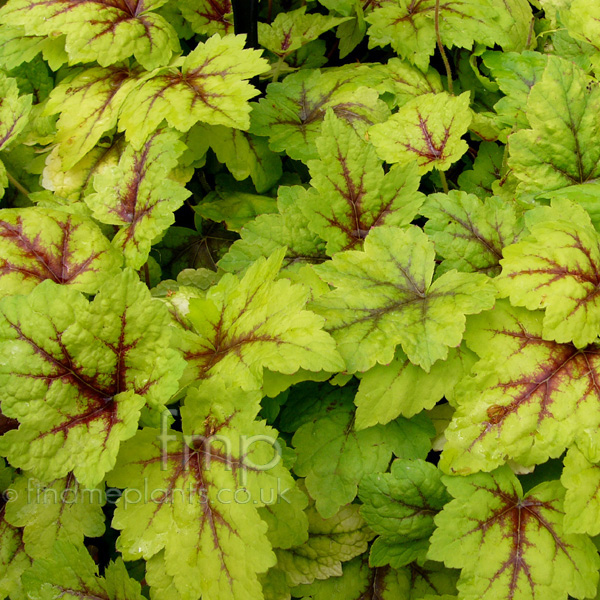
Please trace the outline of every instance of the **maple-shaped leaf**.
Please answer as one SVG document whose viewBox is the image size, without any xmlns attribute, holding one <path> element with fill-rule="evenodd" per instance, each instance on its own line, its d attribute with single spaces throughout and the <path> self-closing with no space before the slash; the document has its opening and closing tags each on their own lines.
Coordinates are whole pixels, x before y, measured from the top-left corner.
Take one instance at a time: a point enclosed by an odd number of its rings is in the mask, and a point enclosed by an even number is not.
<svg viewBox="0 0 600 600">
<path fill-rule="evenodd" d="M 165 119 L 169 125 L 183 132 L 188 130 L 199 121 L 215 125 L 223 125 L 248 130 L 250 107 L 248 101 L 259 92 L 247 80 L 266 71 L 269 65 L 258 50 L 244 49 L 245 35 L 228 35 L 222 38 L 216 33 L 205 42 L 201 43 L 181 61 L 181 69 L 175 66 L 158 70 L 127 96 L 119 116 L 119 131 L 126 131 L 126 137 L 137 149 Z"/>
<path fill-rule="evenodd" d="M 511 459 L 526 467 L 542 463 L 549 458 L 559 456 L 574 440 L 578 430 L 600 424 L 599 393 L 597 384 L 600 350 L 596 344 L 578 350 L 573 344 L 559 344 L 543 336 L 542 313 L 511 307 L 506 301 L 499 301 L 493 311 L 473 318 L 466 335 L 467 344 L 482 358 L 472 369 L 472 376 L 459 385 L 455 392 L 458 408 L 445 433 L 447 440 L 439 466 L 446 472 L 468 473 L 479 470 L 491 470 Z"/>
<path fill-rule="evenodd" d="M 48 280 L 42 282 L 27 296 L 10 296 L 0 301 L 0 345 L 4 358 L 0 366 L 0 380 L 3 386 L 2 412 L 8 417 L 18 419 L 21 425 L 18 430 L 8 431 L 0 440 L 0 450 L 14 466 L 32 471 L 32 475 L 46 481 L 66 476 L 71 470 L 82 485 L 95 486 L 114 465 L 120 442 L 134 435 L 142 406 L 147 402 L 150 406 L 162 407 L 178 389 L 178 383 L 184 364 L 178 354 L 170 348 L 169 314 L 160 300 L 152 299 L 146 287 L 130 269 L 105 282 L 91 304 L 81 293 Z"/>
<path fill-rule="evenodd" d="M 430 409 L 445 396 L 451 398 L 456 384 L 470 369 L 476 358 L 474 354 L 464 346 L 457 349 L 451 348 L 446 360 L 434 363 L 429 372 L 411 363 L 401 350 L 397 350 L 396 355 L 389 365 L 375 365 L 361 376 L 361 382 L 354 401 L 357 407 L 355 422 L 356 429 L 361 429 L 378 424 L 385 424 L 400 416 L 409 418 L 425 409 Z"/>
<path fill-rule="evenodd" d="M 116 126 L 119 112 L 127 96 L 140 82 L 140 72 L 123 67 L 114 66 L 107 68 L 95 67 L 83 70 L 78 70 L 61 81 L 53 90 L 44 110 L 47 115 L 61 113 L 57 125 L 57 133 L 53 140 L 58 146 L 57 154 L 61 161 L 62 170 L 66 171 L 74 167 L 97 143 L 104 134 Z"/>
<path fill-rule="evenodd" d="M 563 510 L 564 490 L 558 481 L 546 481 L 524 495 L 517 477 L 505 466 L 491 474 L 477 474 L 466 477 L 444 477 L 443 481 L 454 498 L 435 518 L 437 528 L 432 536 L 429 557 L 435 560 L 443 560 L 446 566 L 462 569 L 458 585 L 460 599 L 496 599 L 509 600 L 547 598 L 566 600 L 568 594 L 580 598 L 593 596 L 596 592 L 600 562 L 595 546 L 587 536 L 564 533 Z"/>
<path fill-rule="evenodd" d="M 375 147 L 379 156 L 389 163 L 399 163 L 404 164 L 417 162 L 421 175 L 435 168 L 444 172 L 467 151 L 468 145 L 462 138 L 471 123 L 472 114 L 469 108 L 470 95 L 466 92 L 455 98 L 443 92 L 436 94 L 429 94 L 415 98 L 404 105 L 386 122 L 377 124 L 369 129 L 369 138 Z"/>
<path fill-rule="evenodd" d="M 172 27 L 159 15 L 151 11 L 163 5 L 167 0 L 10 0 L 0 11 L 0 21 L 4 26 L 23 27 L 26 35 L 49 36 L 66 35 L 65 48 L 71 62 L 97 62 L 102 66 L 108 66 L 133 56 L 146 69 L 153 69 L 167 64 L 173 53 L 179 50 L 178 38 Z"/>
<path fill-rule="evenodd" d="M 393 454 L 405 458 L 425 458 L 430 448 L 430 439 L 435 432 L 425 416 L 409 420 L 400 418 L 384 426 L 379 425 L 358 431 L 353 428 L 354 406 L 350 398 L 343 403 L 334 407 L 329 404 L 324 411 L 315 405 L 315 415 L 296 430 L 292 442 L 297 454 L 294 471 L 299 477 L 304 477 L 307 490 L 316 503 L 316 508 L 325 519 L 331 517 L 343 506 L 353 501 L 356 496 L 359 482 L 368 473 L 385 471 Z"/>
<path fill-rule="evenodd" d="M 258 22 L 258 29 L 259 41 L 262 46 L 276 55 L 283 57 L 297 50 L 311 41 L 315 40 L 323 33 L 348 20 L 348 17 L 335 17 L 331 15 L 324 15 L 316 13 L 306 14 L 306 6 L 295 10 L 279 13 L 271 24 Z"/>
<path fill-rule="evenodd" d="M 483 201 L 473 194 L 453 190 L 446 194 L 439 193 L 428 196 L 420 211 L 428 220 L 425 226 L 425 231 L 434 242 L 436 250 L 444 259 L 440 268 L 442 272 L 452 269 L 469 272 L 482 272 L 491 276 L 500 273 L 500 261 L 503 255 L 503 249 L 516 241 L 523 230 L 523 225 L 515 206 L 497 197 L 489 198 Z"/>
<path fill-rule="evenodd" d="M 415 163 L 403 166 L 394 166 L 388 173 L 384 173 L 382 162 L 377 156 L 375 148 L 356 132 L 352 126 L 329 110 L 322 127 L 321 136 L 315 141 L 321 159 L 308 161 L 312 188 L 304 197 L 300 207 L 306 217 L 310 229 L 326 241 L 328 254 L 361 246 L 372 227 L 383 225 L 401 226 L 411 223 L 425 197 L 418 191 L 420 181 Z"/>
<path fill-rule="evenodd" d="M 579 348 L 595 341 L 600 333 L 600 297 L 597 292 L 600 281 L 600 235 L 595 229 L 588 214 L 580 205 L 565 199 L 555 199 L 550 207 L 540 207 L 527 212 L 526 221 L 530 234 L 519 242 L 504 249 L 501 276 L 496 280 L 501 296 L 508 297 L 513 305 L 526 307 L 531 310 L 540 308 L 545 309 L 543 337 L 561 342 L 572 342 Z"/>
<path fill-rule="evenodd" d="M 505 50 L 522 50 L 526 46 L 531 21 L 533 17 L 529 3 L 524 0 L 512 0 L 508 2 L 498 3 L 491 0 L 444 0 L 439 3 L 439 29 L 442 42 L 447 47 L 471 48 L 475 42 L 491 46 L 498 44 Z M 436 5 L 436 0 L 414 0 L 409 3 L 402 0 L 389 0 L 380 4 L 366 19 L 370 24 L 369 35 L 369 47 L 390 45 L 402 57 L 417 65 L 423 71 L 427 69 L 429 59 L 436 47 L 436 35 L 434 17 Z"/>
<path fill-rule="evenodd" d="M 84 200 L 99 222 L 121 227 L 111 242 L 122 251 L 127 265 L 139 269 L 146 262 L 153 241 L 174 222 L 174 213 L 191 193 L 180 183 L 168 177 L 178 165 L 178 159 L 185 149 L 178 133 L 169 129 L 156 131 L 138 151 L 130 145 L 126 147 L 117 165 L 96 176 L 93 183 L 96 193 L 88 195 Z"/>
<path fill-rule="evenodd" d="M 186 0 L 186 3 L 178 3 L 182 14 L 189 23 L 194 31 L 203 35 L 212 35 L 216 33 L 227 34 L 233 32 L 233 12 L 231 0 Z"/>
<path fill-rule="evenodd" d="M 434 245 L 419 228 L 412 226 L 405 229 L 383 226 L 372 229 L 364 244 L 364 251 L 347 251 L 336 254 L 330 262 L 315 267 L 319 275 L 336 288 L 314 300 L 310 307 L 326 319 L 326 328 L 334 337 L 349 372 L 364 371 L 378 363 L 387 364 L 392 361 L 396 347 L 399 343 L 411 362 L 420 366 L 428 373 L 435 360 L 447 358 L 449 348 L 460 345 L 465 325 L 465 315 L 477 313 L 493 306 L 495 292 L 485 275 L 449 271 L 432 282 L 435 257 Z"/>
<path fill-rule="evenodd" d="M 56 542 L 49 553 L 36 559 L 31 567 L 23 574 L 23 584 L 31 600 L 44 600 L 48 598 L 63 598 L 75 600 L 85 598 L 100 600 L 143 600 L 140 583 L 129 576 L 124 563 L 120 557 L 107 566 L 102 577 L 98 577 L 98 566 L 83 546 L 77 546 L 62 540 Z"/>
<path fill-rule="evenodd" d="M 435 466 L 422 460 L 397 459 L 393 462 L 389 474 L 375 471 L 363 477 L 360 485 L 359 496 L 362 503 L 361 513 L 369 525 L 380 537 L 376 539 L 371 549 L 370 558 L 370 566 L 382 566 L 389 564 L 395 568 L 400 568 L 417 559 L 424 560 L 429 545 L 428 540 L 435 527 L 433 518 L 449 500 L 446 490 L 441 481 L 441 473 Z"/>
<path fill-rule="evenodd" d="M 599 7 L 581 0 L 571 0 L 564 9 L 560 11 L 560 18 L 566 26 L 569 36 L 591 48 L 593 52 L 591 55 L 591 62 L 595 71 L 600 65 L 600 58 L 597 53 L 600 49 L 600 44 L 598 37 L 600 30 L 598 23 L 600 19 L 600 14 Z"/>
<path fill-rule="evenodd" d="M 64 540 L 78 546 L 83 545 L 84 536 L 92 538 L 102 536 L 105 528 L 105 517 L 101 508 L 106 500 L 103 488 L 87 488 L 81 485 L 72 474 L 45 484 L 25 473 L 16 478 L 11 487 L 14 498 L 7 501 L 5 518 L 13 526 L 23 528 L 23 541 L 28 555 L 35 559 L 47 557 L 52 553 L 53 545 L 56 540 Z"/>
<path fill-rule="evenodd" d="M 510 138 L 508 163 L 519 181 L 519 191 L 535 194 L 589 181 L 600 177 L 600 148 L 595 142 L 600 130 L 597 114 L 600 109 L 600 87 L 590 80 L 589 76 L 572 62 L 550 56 L 545 70 L 539 82 L 534 85 L 528 97 L 526 115 L 531 127 L 513 134 Z"/>
<path fill-rule="evenodd" d="M 201 379 L 215 375 L 233 380 L 242 387 L 248 389 L 261 387 L 263 368 L 290 374 L 302 368 L 314 371 L 324 370 L 334 372 L 343 369 L 343 363 L 335 348 L 335 342 L 322 328 L 324 319 L 305 309 L 308 298 L 308 289 L 285 280 L 275 280 L 284 256 L 285 249 L 279 249 L 267 259 L 259 259 L 249 268 L 241 279 L 231 274 L 224 275 L 216 286 L 211 288 L 204 299 L 191 299 L 188 317 L 194 328 L 194 332 L 184 332 L 178 342 L 188 363 L 188 372 L 192 379 Z"/>
<path fill-rule="evenodd" d="M 287 76 L 283 82 L 272 83 L 268 86 L 266 96 L 253 106 L 251 132 L 257 135 L 268 136 L 270 149 L 276 152 L 285 152 L 292 158 L 304 161 L 319 158 L 316 144 L 327 109 L 332 109 L 335 114 L 349 123 L 361 133 L 372 124 L 384 121 L 389 117 L 389 110 L 386 104 L 379 99 L 379 94 L 375 88 L 386 76 L 363 65 L 355 65 L 351 67 L 326 71 L 304 69 Z"/>
<path fill-rule="evenodd" d="M 126 559 L 149 558 L 164 549 L 164 570 L 173 580 L 183 599 L 213 599 L 262 598 L 258 575 L 276 563 L 266 535 L 267 525 L 260 517 L 257 509 L 286 495 L 296 484 L 281 462 L 277 449 L 277 432 L 255 419 L 259 406 L 260 394 L 227 387 L 215 382 L 206 382 L 197 390 L 191 390 L 181 411 L 183 434 L 168 430 L 145 428 L 123 447 L 117 466 L 108 476 L 109 485 L 126 489 L 118 502 L 112 525 L 122 532 L 117 544 Z"/>
<path fill-rule="evenodd" d="M 289 585 L 309 584 L 314 581 L 342 575 L 342 563 L 361 555 L 366 551 L 369 542 L 375 535 L 366 524 L 359 511 L 358 504 L 348 504 L 331 517 L 326 519 L 321 516 L 312 504 L 306 510 L 309 526 L 309 538 L 303 545 L 284 550 L 276 550 L 278 568 L 284 571 Z"/>
<path fill-rule="evenodd" d="M 384 68 L 387 72 L 389 79 L 386 83 L 390 86 L 390 90 L 395 94 L 395 105 L 402 106 L 415 97 L 431 93 L 436 94 L 444 91 L 439 74 L 432 66 L 424 72 L 409 63 L 398 58 L 393 58 L 388 61 Z"/>
<path fill-rule="evenodd" d="M 57 211 L 35 207 L 37 208 L 0 209 L 0 296 L 29 292 L 41 281 L 49 279 L 59 284 L 69 285 L 82 292 L 95 293 L 103 282 L 118 273 L 123 258 L 91 219 Z"/>
</svg>

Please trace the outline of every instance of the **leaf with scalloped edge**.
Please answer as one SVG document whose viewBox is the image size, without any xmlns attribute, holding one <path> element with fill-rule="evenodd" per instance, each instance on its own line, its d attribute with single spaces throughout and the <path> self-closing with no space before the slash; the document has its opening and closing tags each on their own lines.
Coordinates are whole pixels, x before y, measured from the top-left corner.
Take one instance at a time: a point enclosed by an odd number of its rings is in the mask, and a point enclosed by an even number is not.
<svg viewBox="0 0 600 600">
<path fill-rule="evenodd" d="M 10 296 L 0 301 L 0 335 L 3 360 L 0 366 L 0 378 L 3 388 L 2 411 L 6 416 L 20 420 L 20 429 L 8 431 L 0 440 L 0 451 L 14 466 L 32 471 L 32 475 L 46 481 L 65 476 L 72 470 L 82 486 L 96 486 L 114 465 L 121 441 L 135 435 L 141 409 L 145 403 L 157 408 L 162 407 L 178 389 L 178 384 L 184 365 L 177 352 L 170 348 L 169 312 L 159 300 L 152 299 L 146 287 L 130 269 L 120 275 L 105 282 L 91 304 L 81 293 L 48 280 L 42 282 L 27 296 Z"/>
<path fill-rule="evenodd" d="M 310 229 L 327 242 L 327 252 L 331 255 L 339 251 L 361 247 L 365 238 L 373 227 L 384 225 L 400 226 L 409 224 L 415 217 L 425 197 L 418 190 L 420 180 L 415 163 L 393 167 L 386 174 L 373 146 L 357 133 L 351 125 L 328 110 L 320 135 L 315 142 L 321 159 L 308 161 L 312 188 L 304 195 L 300 207 L 306 218 Z"/>
<path fill-rule="evenodd" d="M 503 255 L 503 249 L 516 241 L 523 232 L 523 224 L 514 205 L 497 197 L 488 198 L 483 201 L 476 196 L 462 191 L 453 190 L 446 194 L 438 193 L 429 195 L 420 211 L 428 220 L 424 229 L 435 244 L 436 252 L 444 258 L 439 269 L 444 272 L 454 268 L 460 271 L 473 272 L 481 272 L 491 276 L 496 275 L 500 272 L 500 261 Z"/>
<path fill-rule="evenodd" d="M 58 540 L 64 540 L 76 546 L 83 546 L 84 536 L 91 538 L 102 536 L 105 529 L 105 518 L 102 508 L 106 500 L 103 489 L 99 487 L 83 487 L 71 473 L 63 478 L 44 483 L 24 472 L 11 485 L 15 499 L 9 499 L 6 505 L 6 520 L 13 526 L 23 528 L 23 541 L 28 555 L 35 559 L 50 556 L 54 542 Z"/>
<path fill-rule="evenodd" d="M 409 100 L 422 95 L 431 93 L 436 94 L 444 91 L 439 73 L 432 66 L 424 72 L 409 63 L 398 58 L 391 58 L 383 68 L 388 72 L 390 91 L 395 94 L 395 104 L 400 107 L 407 103 Z"/>
<path fill-rule="evenodd" d="M 269 502 L 286 501 L 286 496 L 295 486 L 293 478 L 282 464 L 276 447 L 277 432 L 255 418 L 259 409 L 260 394 L 227 387 L 214 381 L 191 390 L 181 410 L 183 434 L 165 429 L 144 429 L 122 448 L 117 466 L 108 476 L 108 484 L 126 489 L 117 504 L 112 526 L 122 532 L 116 545 L 127 559 L 150 558 L 164 549 L 164 570 L 173 580 L 183 599 L 213 599 L 262 598 L 261 589 L 257 575 L 275 564 L 275 558 L 266 535 L 267 525 L 256 510 Z"/>
<path fill-rule="evenodd" d="M 59 284 L 68 285 L 80 291 L 92 294 L 97 292 L 103 282 L 119 273 L 122 257 L 91 219 L 58 211 L 36 208 L 0 209 L 0 296 L 29 292 L 41 281 L 49 279 Z"/>
<path fill-rule="evenodd" d="M 465 474 L 480 470 L 490 471 L 511 459 L 526 467 L 560 456 L 573 442 L 579 430 L 600 425 L 600 391 L 597 381 L 600 368 L 600 348 L 594 344 L 578 350 L 573 344 L 559 344 L 543 336 L 542 313 L 512 307 L 505 301 L 499 301 L 493 311 L 471 318 L 465 336 L 468 346 L 482 358 L 473 368 L 472 376 L 459 385 L 455 392 L 458 408 L 445 433 L 447 439 L 439 465 L 445 472 Z"/>
<path fill-rule="evenodd" d="M 132 55 L 146 69 L 150 70 L 167 64 L 173 54 L 180 49 L 175 31 L 162 17 L 151 11 L 163 5 L 167 0 L 11 0 L 0 9 L 0 22 L 4 26 L 23 27 L 26 35 L 49 36 L 66 35 L 65 48 L 71 62 L 97 62 L 103 67 L 123 61 Z"/>
<path fill-rule="evenodd" d="M 258 50 L 244 49 L 245 35 L 228 35 L 223 38 L 216 34 L 204 42 L 199 43 L 195 49 L 181 60 L 181 70 L 175 66 L 158 70 L 127 96 L 119 116 L 119 131 L 126 131 L 126 137 L 136 148 L 140 147 L 165 118 L 169 125 L 183 132 L 187 131 L 197 122 L 228 126 L 240 129 L 248 129 L 250 122 L 249 114 L 251 109 L 248 101 L 260 92 L 246 81 L 268 70 L 268 63 Z"/>
<path fill-rule="evenodd" d="M 560 17 L 566 27 L 569 35 L 576 40 L 590 46 L 595 51 L 591 56 L 591 62 L 595 72 L 600 64 L 600 57 L 597 55 L 600 50 L 600 43 L 599 38 L 600 28 L 599 24 L 600 18 L 600 11 L 598 6 L 592 3 L 585 2 L 585 0 L 571 0 L 566 8 L 560 12 Z M 582 54 L 581 49 L 578 54 Z"/>
<path fill-rule="evenodd" d="M 547 66 L 539 82 L 534 85 L 528 97 L 526 115 L 531 127 L 511 134 L 509 146 L 510 153 L 508 164 L 519 181 L 518 190 L 523 193 L 537 194 L 597 179 L 600 175 L 600 146 L 595 142 L 600 134 L 600 124 L 597 118 L 600 107 L 600 87 L 583 71 L 573 63 L 550 55 Z"/>
<path fill-rule="evenodd" d="M 184 17 L 190 24 L 194 31 L 203 35 L 212 35 L 215 33 L 223 34 L 233 33 L 233 12 L 231 0 L 186 0 L 186 2 L 179 3 L 179 7 Z"/>
<path fill-rule="evenodd" d="M 85 201 L 96 219 L 103 223 L 121 227 L 111 242 L 122 251 L 127 265 L 139 269 L 146 262 L 153 241 L 175 221 L 173 214 L 191 193 L 180 183 L 169 177 L 178 164 L 178 159 L 185 149 L 178 132 L 166 129 L 157 131 L 137 152 L 132 146 L 127 146 L 120 158 L 119 164 L 95 176 L 93 183 L 96 193 L 86 196 Z"/>
<path fill-rule="evenodd" d="M 456 347 L 460 344 L 465 325 L 465 315 L 478 313 L 494 305 L 495 290 L 485 275 L 449 271 L 432 282 L 435 256 L 433 244 L 419 228 L 412 226 L 403 229 L 383 226 L 375 228 L 365 240 L 364 251 L 347 251 L 336 254 L 330 262 L 314 267 L 319 275 L 336 288 L 311 302 L 310 308 L 326 318 L 326 326 L 338 343 L 338 349 L 346 362 L 348 372 L 365 371 L 377 363 L 386 364 L 392 361 L 396 347 L 399 343 L 411 362 L 420 366 L 428 372 L 437 360 L 448 358 L 448 347 Z"/>
<path fill-rule="evenodd" d="M 537 486 L 525 495 L 519 482 L 509 468 L 505 467 L 490 474 L 478 474 L 467 477 L 444 477 L 443 481 L 454 498 L 435 518 L 437 528 L 432 536 L 429 557 L 435 560 L 443 560 L 446 566 L 462 569 L 458 584 L 459 596 L 465 600 L 527 600 L 547 598 L 566 600 L 569 593 L 576 598 L 590 597 L 596 593 L 600 560 L 594 545 L 587 536 L 565 533 L 563 525 L 563 508 L 564 490 L 558 481 L 547 481 Z"/>
<path fill-rule="evenodd" d="M 501 297 L 509 297 L 512 304 L 530 309 L 545 309 L 543 331 L 543 337 L 560 342 L 572 342 L 579 348 L 595 341 L 600 333 L 600 296 L 597 291 L 600 284 L 600 235 L 595 229 L 587 212 L 577 203 L 561 198 L 553 199 L 551 207 L 539 207 L 526 213 L 526 223 L 531 234 L 503 250 L 504 257 L 501 261 L 502 273 L 496 280 Z"/>
<path fill-rule="evenodd" d="M 269 84 L 266 96 L 253 105 L 251 133 L 269 137 L 269 147 L 275 152 L 285 152 L 292 158 L 304 161 L 319 158 L 316 144 L 327 109 L 332 109 L 337 116 L 348 122 L 360 133 L 374 123 L 385 121 L 389 116 L 389 109 L 381 99 L 375 87 L 385 79 L 385 75 L 364 65 L 352 65 L 323 72 L 305 69 L 287 76 L 284 81 Z"/>
<path fill-rule="evenodd" d="M 177 342 L 188 363 L 188 379 L 196 380 L 214 376 L 228 378 L 246 390 L 261 386 L 263 368 L 284 373 L 291 374 L 302 368 L 314 371 L 337 371 L 343 369 L 344 364 L 335 348 L 335 342 L 322 328 L 324 319 L 305 309 L 309 291 L 304 287 L 285 280 L 275 280 L 284 256 L 285 249 L 276 250 L 268 259 L 258 258 L 241 279 L 229 273 L 224 275 L 216 286 L 211 288 L 204 299 L 191 299 L 189 317 L 195 331 L 182 333 Z"/>
<path fill-rule="evenodd" d="M 434 168 L 445 171 L 467 151 L 469 145 L 461 138 L 467 131 L 472 119 L 472 114 L 469 107 L 470 97 L 468 91 L 456 97 L 451 96 L 445 92 L 435 94 L 429 94 L 417 97 L 409 101 L 385 122 L 376 124 L 369 129 L 369 138 L 375 147 L 379 156 L 387 162 L 404 164 L 417 162 L 420 174 L 424 174 Z"/>
<path fill-rule="evenodd" d="M 411 563 L 397 570 L 389 568 L 389 574 L 393 574 L 398 591 L 395 597 L 410 600 L 421 600 L 426 599 L 437 600 L 456 599 L 456 585 L 459 575 L 459 571 L 447 568 L 441 562 L 426 561 L 422 564 L 415 562 Z"/>
<path fill-rule="evenodd" d="M 32 103 L 32 95 L 21 95 L 17 83 L 16 79 L 7 77 L 4 73 L 0 73 L 0 96 L 2 99 L 0 106 L 0 150 L 6 150 L 27 125 Z"/>
<path fill-rule="evenodd" d="M 65 541 L 57 541 L 52 550 L 46 556 L 37 558 L 30 569 L 23 574 L 24 587 L 28 592 L 27 597 L 33 600 L 42 600 L 50 598 L 63 598 L 71 600 L 80 600 L 84 598 L 100 600 L 143 600 L 140 583 L 130 577 L 123 561 L 120 557 L 107 566 L 102 577 L 98 577 L 98 567 L 84 546 L 79 547 Z"/>
<path fill-rule="evenodd" d="M 502 176 L 504 153 L 505 155 L 505 147 L 492 142 L 482 142 L 479 146 L 472 170 L 465 170 L 458 176 L 457 181 L 460 190 L 476 196 L 484 200 L 494 195 L 494 187 Z"/>
<path fill-rule="evenodd" d="M 127 96 L 140 82 L 141 71 L 121 66 L 115 66 L 107 68 L 95 67 L 83 70 L 77 70 L 59 83 L 53 90 L 44 110 L 47 115 L 61 113 L 57 125 L 57 131 L 54 141 L 58 146 L 57 154 L 61 161 L 61 170 L 66 171 L 74 167 L 97 143 L 104 134 L 116 127 L 119 112 Z"/>
</svg>

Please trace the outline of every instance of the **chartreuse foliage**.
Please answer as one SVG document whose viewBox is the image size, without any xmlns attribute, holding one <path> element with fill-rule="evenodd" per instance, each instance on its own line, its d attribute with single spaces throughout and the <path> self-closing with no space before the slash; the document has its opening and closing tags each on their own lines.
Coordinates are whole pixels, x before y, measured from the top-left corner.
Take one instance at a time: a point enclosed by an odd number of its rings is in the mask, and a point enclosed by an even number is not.
<svg viewBox="0 0 600 600">
<path fill-rule="evenodd" d="M 0 14 L 0 600 L 309 600 L 567 600 L 599 597 L 600 459 L 600 8 L 587 0 L 244 0 L 4 0 Z"/>
</svg>

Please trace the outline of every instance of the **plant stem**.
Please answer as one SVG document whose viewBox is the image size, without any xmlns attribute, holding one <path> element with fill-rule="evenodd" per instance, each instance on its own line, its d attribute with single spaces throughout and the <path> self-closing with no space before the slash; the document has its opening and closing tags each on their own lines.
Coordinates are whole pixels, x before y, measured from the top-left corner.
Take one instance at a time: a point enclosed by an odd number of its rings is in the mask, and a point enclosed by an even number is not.
<svg viewBox="0 0 600 600">
<path fill-rule="evenodd" d="M 438 48 L 442 57 L 444 64 L 447 76 L 448 86 L 448 90 L 451 95 L 454 95 L 453 89 L 452 74 L 451 68 L 446 54 L 442 43 L 439 26 L 439 20 L 440 0 L 436 0 L 434 20 L 436 36 Z"/>
<path fill-rule="evenodd" d="M 446 177 L 444 172 L 440 170 L 438 170 L 438 171 L 442 185 L 444 191 L 447 195 L 449 193 L 449 189 Z"/>
<path fill-rule="evenodd" d="M 9 173 L 11 172 L 6 171 L 7 177 L 9 181 L 10 184 L 14 187 L 22 194 L 31 201 L 30 194 L 30 192 L 17 180 Z"/>
<path fill-rule="evenodd" d="M 149 268 L 148 261 L 144 262 L 143 271 L 145 282 L 146 284 L 149 289 L 151 288 L 151 284 Z"/>
</svg>

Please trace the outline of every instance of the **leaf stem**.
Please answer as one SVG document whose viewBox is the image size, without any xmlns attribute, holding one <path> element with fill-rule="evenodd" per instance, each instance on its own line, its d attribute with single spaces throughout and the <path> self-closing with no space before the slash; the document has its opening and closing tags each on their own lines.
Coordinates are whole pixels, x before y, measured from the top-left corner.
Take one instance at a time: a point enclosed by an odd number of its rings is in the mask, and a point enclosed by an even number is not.
<svg viewBox="0 0 600 600">
<path fill-rule="evenodd" d="M 11 175 L 11 173 L 6 170 L 7 177 L 10 184 L 14 187 L 29 200 L 31 201 L 30 193 L 16 178 Z"/>
<path fill-rule="evenodd" d="M 449 189 L 447 180 L 444 172 L 440 170 L 438 170 L 438 171 L 444 192 L 444 193 L 448 194 L 449 193 Z"/>
<path fill-rule="evenodd" d="M 146 285 L 150 290 L 151 286 L 151 283 L 148 260 L 144 264 L 143 268 L 143 272 Z"/>
<path fill-rule="evenodd" d="M 445 68 L 447 76 L 448 86 L 448 90 L 451 95 L 454 95 L 452 77 L 452 73 L 450 65 L 442 43 L 440 31 L 439 26 L 439 20 L 440 0 L 436 0 L 434 18 L 435 30 L 438 48 L 440 52 Z"/>
</svg>

